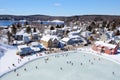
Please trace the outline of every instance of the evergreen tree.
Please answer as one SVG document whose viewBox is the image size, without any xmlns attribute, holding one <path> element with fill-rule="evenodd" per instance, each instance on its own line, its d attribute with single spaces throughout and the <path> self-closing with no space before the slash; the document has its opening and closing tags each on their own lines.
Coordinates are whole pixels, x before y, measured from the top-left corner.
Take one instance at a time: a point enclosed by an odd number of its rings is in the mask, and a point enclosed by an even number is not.
<svg viewBox="0 0 120 80">
<path fill-rule="evenodd" d="M 90 26 L 88 26 L 87 29 L 88 31 L 92 31 L 92 27 Z"/>
<path fill-rule="evenodd" d="M 16 25 L 14 24 L 12 24 L 12 34 L 16 34 L 17 30 Z"/>
<path fill-rule="evenodd" d="M 112 30 L 116 29 L 116 24 L 115 21 L 112 25 Z"/>
<path fill-rule="evenodd" d="M 17 24 L 17 28 L 23 27 L 22 26 L 20 22 L 19 21 Z"/>
<path fill-rule="evenodd" d="M 29 33 L 31 32 L 31 27 L 28 26 L 26 29 L 26 32 Z"/>
<path fill-rule="evenodd" d="M 115 34 L 116 36 L 120 35 L 120 31 L 118 29 Z"/>
<path fill-rule="evenodd" d="M 52 26 L 51 25 L 50 30 L 54 30 L 54 27 Z"/>
<path fill-rule="evenodd" d="M 110 27 L 110 23 L 108 23 L 106 27 L 107 28 L 109 28 Z"/>
<path fill-rule="evenodd" d="M 30 25 L 29 24 L 27 20 L 24 24 L 26 26 Z"/>
<path fill-rule="evenodd" d="M 60 28 L 60 26 L 58 25 L 56 25 L 56 28 Z"/>
<path fill-rule="evenodd" d="M 61 24 L 61 28 L 64 28 L 64 24 Z"/>
<path fill-rule="evenodd" d="M 96 28 L 96 26 L 95 22 L 93 22 L 89 25 L 93 28 Z"/>
<path fill-rule="evenodd" d="M 34 26 L 33 31 L 34 32 L 36 32 L 36 28 Z"/>
<path fill-rule="evenodd" d="M 103 21 L 102 26 L 102 27 L 106 27 L 107 22 L 105 21 Z"/>
<path fill-rule="evenodd" d="M 10 43 L 11 39 L 11 34 L 9 30 L 7 33 L 8 41 L 8 45 Z"/>
</svg>

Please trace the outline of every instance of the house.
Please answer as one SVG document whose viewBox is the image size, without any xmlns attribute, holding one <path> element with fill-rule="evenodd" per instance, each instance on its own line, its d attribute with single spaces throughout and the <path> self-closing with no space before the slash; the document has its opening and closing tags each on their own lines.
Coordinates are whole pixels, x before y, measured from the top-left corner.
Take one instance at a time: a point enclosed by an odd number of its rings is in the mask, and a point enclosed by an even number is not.
<svg viewBox="0 0 120 80">
<path fill-rule="evenodd" d="M 46 50 L 44 46 L 38 42 L 32 42 L 31 45 L 31 49 L 32 49 L 37 52 L 45 51 Z"/>
<path fill-rule="evenodd" d="M 83 33 L 82 31 L 80 35 L 84 37 L 84 38 L 88 38 L 93 34 L 89 31 L 83 31 Z"/>
<path fill-rule="evenodd" d="M 82 40 L 80 36 L 73 36 L 69 37 L 65 37 L 62 39 L 60 40 L 67 45 L 67 44 L 70 45 L 77 44 L 82 42 Z"/>
<path fill-rule="evenodd" d="M 76 30 L 78 31 L 72 31 L 68 33 L 68 37 L 75 36 L 79 36 L 80 34 L 80 30 Z"/>
<path fill-rule="evenodd" d="M 102 34 L 100 37 L 100 40 L 103 41 L 107 41 L 108 40 L 108 36 L 106 34 Z"/>
<path fill-rule="evenodd" d="M 104 34 L 106 34 L 108 39 L 115 37 L 114 36 L 114 32 L 112 31 L 108 31 Z"/>
<path fill-rule="evenodd" d="M 32 38 L 31 34 L 25 33 L 23 35 L 23 39 L 24 43 L 29 43 L 30 42 Z"/>
<path fill-rule="evenodd" d="M 59 41 L 58 37 L 53 35 L 45 35 L 41 38 L 40 42 L 47 48 L 49 47 L 56 48 L 58 47 Z"/>
<path fill-rule="evenodd" d="M 92 47 L 92 49 L 98 52 L 103 53 L 109 54 L 113 54 L 113 55 L 117 53 L 118 45 L 112 44 L 107 43 L 103 41 L 96 41 Z"/>
<path fill-rule="evenodd" d="M 29 47 L 30 46 L 24 45 L 19 45 L 18 47 L 17 45 L 18 51 L 20 56 L 30 55 L 35 53 L 36 52 Z"/>
<path fill-rule="evenodd" d="M 39 38 L 39 33 L 37 32 L 33 32 L 32 35 L 32 40 L 38 40 Z"/>
</svg>

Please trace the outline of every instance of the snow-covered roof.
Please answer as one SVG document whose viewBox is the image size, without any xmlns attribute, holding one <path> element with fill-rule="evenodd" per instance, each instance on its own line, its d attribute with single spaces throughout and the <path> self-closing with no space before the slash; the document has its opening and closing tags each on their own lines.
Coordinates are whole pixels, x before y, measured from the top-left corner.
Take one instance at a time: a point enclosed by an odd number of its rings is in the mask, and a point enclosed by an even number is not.
<svg viewBox="0 0 120 80">
<path fill-rule="evenodd" d="M 58 22 L 63 23 L 65 22 L 63 21 L 57 20 L 54 20 L 50 22 L 55 22 L 60 23 Z"/>
<path fill-rule="evenodd" d="M 35 45 L 39 45 L 39 42 L 32 42 L 31 44 L 32 46 Z"/>
<path fill-rule="evenodd" d="M 23 36 L 30 36 L 32 34 L 24 33 Z"/>
<path fill-rule="evenodd" d="M 18 51 L 21 51 L 22 47 L 23 48 L 29 47 L 26 45 L 19 45 L 18 47 L 17 45 Z"/>
<path fill-rule="evenodd" d="M 66 42 L 67 42 L 71 39 L 67 37 L 64 37 L 66 38 L 61 39 L 61 41 Z"/>
<path fill-rule="evenodd" d="M 111 37 L 112 37 L 114 32 L 112 31 L 107 31 L 106 34 L 107 34 Z"/>
<path fill-rule="evenodd" d="M 104 46 L 110 48 L 108 49 L 115 48 L 117 45 L 106 43 L 102 41 L 96 41 L 95 44 L 96 45 Z"/>
<path fill-rule="evenodd" d="M 79 34 L 80 30 L 76 30 L 78 31 L 73 31 L 68 34 L 72 34 L 70 35 L 74 34 Z"/>
<path fill-rule="evenodd" d="M 90 36 L 91 32 L 89 31 L 83 31 L 85 32 L 81 32 L 81 35 L 84 37 Z"/>
<path fill-rule="evenodd" d="M 80 38 L 80 36 L 78 35 L 70 35 L 69 38 Z"/>
<path fill-rule="evenodd" d="M 24 34 L 24 30 L 22 30 L 18 32 L 17 31 L 16 35 L 23 35 Z"/>
<path fill-rule="evenodd" d="M 47 42 L 51 39 L 53 40 L 56 39 L 58 40 L 58 37 L 55 35 L 45 35 L 40 39 Z"/>
<path fill-rule="evenodd" d="M 32 47 L 32 45 L 30 48 L 35 51 L 40 51 L 40 48 L 36 47 Z"/>
</svg>

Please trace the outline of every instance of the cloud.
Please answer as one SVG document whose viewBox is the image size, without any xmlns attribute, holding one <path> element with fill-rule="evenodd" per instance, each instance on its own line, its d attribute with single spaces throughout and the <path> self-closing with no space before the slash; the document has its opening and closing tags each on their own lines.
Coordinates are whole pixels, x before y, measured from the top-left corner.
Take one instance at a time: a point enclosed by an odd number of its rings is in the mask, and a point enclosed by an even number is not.
<svg viewBox="0 0 120 80">
<path fill-rule="evenodd" d="M 62 5 L 59 3 L 54 3 L 54 6 L 58 6 L 57 7 Z"/>
</svg>

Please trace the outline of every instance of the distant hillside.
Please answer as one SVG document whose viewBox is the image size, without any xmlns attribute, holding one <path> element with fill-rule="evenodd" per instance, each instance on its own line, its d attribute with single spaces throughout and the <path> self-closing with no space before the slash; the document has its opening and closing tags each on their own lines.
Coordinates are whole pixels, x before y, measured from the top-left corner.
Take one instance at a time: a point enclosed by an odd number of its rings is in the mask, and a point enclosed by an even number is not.
<svg viewBox="0 0 120 80">
<path fill-rule="evenodd" d="M 28 21 L 39 20 L 44 21 L 57 19 L 67 21 L 65 22 L 74 21 L 78 21 L 76 20 L 83 21 L 95 21 L 93 20 L 97 21 L 106 20 L 104 21 L 109 21 L 116 20 L 114 19 L 120 20 L 120 16 L 110 15 L 83 15 L 71 16 L 67 17 L 61 16 L 55 16 L 41 15 L 33 15 L 23 16 L 9 15 L 0 15 L 0 20 L 30 20 Z"/>
</svg>

